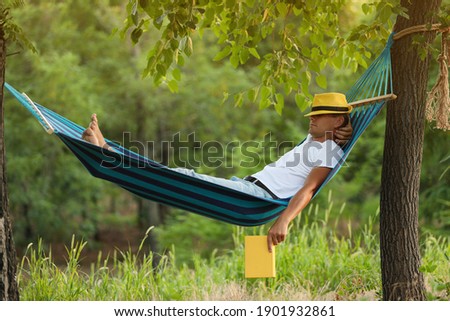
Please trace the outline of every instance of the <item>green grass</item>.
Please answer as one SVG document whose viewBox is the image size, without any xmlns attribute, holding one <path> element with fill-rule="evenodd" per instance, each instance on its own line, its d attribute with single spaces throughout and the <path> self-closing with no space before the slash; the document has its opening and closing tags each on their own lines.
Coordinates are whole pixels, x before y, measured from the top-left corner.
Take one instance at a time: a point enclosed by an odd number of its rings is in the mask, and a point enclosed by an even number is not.
<svg viewBox="0 0 450 321">
<path fill-rule="evenodd" d="M 144 238 L 138 252 L 127 251 L 123 252 L 116 251 L 111 257 L 104 257 L 100 252 L 97 262 L 88 270 L 82 268 L 80 262 L 86 242 L 73 240 L 67 251 L 67 265 L 60 267 L 53 263 L 51 252 L 45 253 L 42 241 L 28 247 L 19 267 L 18 280 L 22 300 L 284 300 L 379 300 L 381 296 L 380 257 L 377 233 L 373 231 L 374 218 L 354 232 L 348 224 L 346 235 L 338 235 L 337 231 L 342 222 L 329 220 L 330 208 L 322 212 L 311 206 L 310 212 L 301 219 L 297 219 L 291 228 L 287 241 L 276 248 L 277 264 L 277 277 L 272 279 L 244 279 L 244 234 L 262 234 L 265 228 L 234 228 L 232 237 L 235 245 L 233 249 L 219 256 L 213 251 L 208 259 L 193 254 L 192 264 L 177 264 L 177 250 L 174 246 L 155 268 L 152 255 L 143 253 Z M 424 236 L 421 244 L 423 263 L 422 269 L 426 282 L 428 299 L 433 300 L 450 300 L 450 243 L 448 239 L 430 236 Z"/>
</svg>

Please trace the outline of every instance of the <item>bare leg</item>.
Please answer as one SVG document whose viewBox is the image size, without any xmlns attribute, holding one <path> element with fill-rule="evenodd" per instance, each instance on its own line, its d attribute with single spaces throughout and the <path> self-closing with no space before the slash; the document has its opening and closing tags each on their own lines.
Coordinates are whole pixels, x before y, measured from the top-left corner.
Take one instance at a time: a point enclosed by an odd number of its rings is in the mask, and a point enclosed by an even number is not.
<svg viewBox="0 0 450 321">
<path fill-rule="evenodd" d="M 91 121 L 87 129 L 83 132 L 82 136 L 82 140 L 83 139 L 95 145 L 108 149 L 109 147 L 106 143 L 98 124 L 98 120 L 96 114 L 92 114 L 91 119 Z"/>
</svg>

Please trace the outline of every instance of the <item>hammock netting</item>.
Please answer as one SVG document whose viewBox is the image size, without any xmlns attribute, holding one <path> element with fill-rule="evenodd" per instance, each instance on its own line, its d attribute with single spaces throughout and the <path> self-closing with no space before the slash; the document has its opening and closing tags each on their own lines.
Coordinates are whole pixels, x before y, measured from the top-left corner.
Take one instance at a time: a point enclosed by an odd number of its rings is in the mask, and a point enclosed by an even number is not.
<svg viewBox="0 0 450 321">
<path fill-rule="evenodd" d="M 258 226 L 276 219 L 287 206 L 289 199 L 280 200 L 261 198 L 250 195 L 173 171 L 167 167 L 150 159 L 126 149 L 112 141 L 106 140 L 109 145 L 114 148 L 116 152 L 106 150 L 82 140 L 81 136 L 85 128 L 44 107 L 37 103 L 30 100 L 10 85 L 5 83 L 5 87 L 13 94 L 16 99 L 32 113 L 48 132 L 52 126 L 54 132 L 68 147 L 93 176 L 112 182 L 131 192 L 143 198 L 199 214 L 214 219 L 241 226 Z M 386 46 L 380 55 L 369 67 L 346 94 L 347 100 L 351 102 L 392 93 L 392 79 L 390 51 L 393 42 L 392 35 L 387 42 Z M 357 140 L 384 106 L 385 100 L 362 107 L 354 108 L 350 116 L 353 129 L 352 139 L 343 147 L 344 155 L 337 166 L 332 170 L 315 195 L 332 179 L 344 163 Z"/>
</svg>

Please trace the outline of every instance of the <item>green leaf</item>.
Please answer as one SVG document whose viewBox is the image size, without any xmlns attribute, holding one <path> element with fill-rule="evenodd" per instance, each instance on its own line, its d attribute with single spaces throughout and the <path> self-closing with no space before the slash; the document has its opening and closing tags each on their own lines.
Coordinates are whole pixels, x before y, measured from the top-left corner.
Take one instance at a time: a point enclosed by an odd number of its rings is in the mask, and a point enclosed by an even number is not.
<svg viewBox="0 0 450 321">
<path fill-rule="evenodd" d="M 267 99 L 271 94 L 271 88 L 267 86 L 263 86 L 261 90 L 261 99 Z"/>
<path fill-rule="evenodd" d="M 178 58 L 177 64 L 182 67 L 183 65 L 184 67 L 185 61 L 185 60 L 183 56 L 181 55 L 179 55 Z"/>
<path fill-rule="evenodd" d="M 368 68 L 368 65 L 366 61 L 361 57 L 357 60 L 360 65 L 366 69 Z"/>
<path fill-rule="evenodd" d="M 178 91 L 178 83 L 177 81 L 173 79 L 174 80 L 170 80 L 167 84 L 169 88 L 169 90 L 173 93 L 179 92 Z"/>
<path fill-rule="evenodd" d="M 314 59 L 318 59 L 322 57 L 320 56 L 322 56 L 320 51 L 317 47 L 313 47 L 311 51 L 311 58 Z"/>
<path fill-rule="evenodd" d="M 306 8 L 311 9 L 315 8 L 317 5 L 316 1 L 314 0 L 306 0 Z"/>
<path fill-rule="evenodd" d="M 236 68 L 239 66 L 240 59 L 238 54 L 237 53 L 233 53 L 230 58 L 230 62 L 233 67 Z"/>
<path fill-rule="evenodd" d="M 334 66 L 338 69 L 340 69 L 342 66 L 342 61 L 341 57 L 337 56 L 336 56 L 332 58 L 332 62 Z"/>
<path fill-rule="evenodd" d="M 139 4 L 141 8 L 145 9 L 148 5 L 148 0 L 139 0 Z"/>
<path fill-rule="evenodd" d="M 138 25 L 138 12 L 136 11 L 132 13 L 131 16 L 133 24 L 136 26 Z"/>
<path fill-rule="evenodd" d="M 186 27 L 187 25 L 190 29 L 194 30 L 196 29 L 196 25 L 193 21 L 189 21 L 187 22 L 186 23 Z"/>
<path fill-rule="evenodd" d="M 264 99 L 261 98 L 260 101 L 259 105 L 259 109 L 261 109 L 261 110 L 266 108 L 270 106 L 271 102 L 268 98 Z"/>
<path fill-rule="evenodd" d="M 215 9 L 213 7 L 209 7 L 206 9 L 205 16 L 208 21 L 212 21 L 214 19 L 215 15 Z"/>
<path fill-rule="evenodd" d="M 239 93 L 234 95 L 234 102 L 235 102 L 234 106 L 237 107 L 241 107 L 243 103 L 243 93 Z"/>
<path fill-rule="evenodd" d="M 291 90 L 293 90 L 297 91 L 299 86 L 298 78 L 296 77 L 292 77 L 287 80 L 286 85 L 289 87 L 287 91 L 286 92 L 287 94 L 290 93 Z"/>
<path fill-rule="evenodd" d="M 301 49 L 302 55 L 306 57 L 311 57 L 311 50 L 306 46 L 302 46 Z"/>
<path fill-rule="evenodd" d="M 306 71 L 300 75 L 302 91 L 306 93 L 307 92 L 309 92 L 309 85 L 311 80 L 311 76 L 310 72 Z"/>
<path fill-rule="evenodd" d="M 166 71 L 168 70 L 170 66 L 173 61 L 173 52 L 169 49 L 164 49 L 161 54 L 164 58 L 164 59 L 160 62 L 164 64 Z"/>
<path fill-rule="evenodd" d="M 281 17 L 285 17 L 287 14 L 288 10 L 286 4 L 282 2 L 278 2 L 276 5 L 277 11 L 279 12 L 279 16 Z"/>
<path fill-rule="evenodd" d="M 309 104 L 304 95 L 300 93 L 297 93 L 295 96 L 295 101 L 298 108 L 302 111 L 306 110 Z"/>
<path fill-rule="evenodd" d="M 181 71 L 177 68 L 172 71 L 172 75 L 175 80 L 180 81 L 181 79 Z"/>
<path fill-rule="evenodd" d="M 132 31 L 131 35 L 131 39 L 134 44 L 137 44 L 139 40 L 139 39 L 143 33 L 143 30 L 140 28 L 136 28 Z"/>
<path fill-rule="evenodd" d="M 437 267 L 437 265 L 436 264 L 428 263 L 426 264 L 422 264 L 424 265 L 420 266 L 419 271 L 423 273 L 431 273 L 435 271 Z"/>
<path fill-rule="evenodd" d="M 226 57 L 231 53 L 231 49 L 232 49 L 230 45 L 228 45 L 222 49 L 213 59 L 213 61 L 219 61 Z"/>
<path fill-rule="evenodd" d="M 264 85 L 261 89 L 261 96 L 259 104 L 259 108 L 262 109 L 264 109 L 268 107 L 272 103 L 270 99 L 269 99 L 272 94 L 272 90 L 271 87 L 265 86 Z"/>
<path fill-rule="evenodd" d="M 370 8 L 369 4 L 365 3 L 363 4 L 362 5 L 362 9 L 364 14 L 367 15 L 370 13 Z"/>
<path fill-rule="evenodd" d="M 383 22 L 383 23 L 388 21 L 392 14 L 392 8 L 390 6 L 386 5 L 382 8 L 382 9 L 380 13 L 381 22 Z"/>
<path fill-rule="evenodd" d="M 245 64 L 248 61 L 249 57 L 249 50 L 246 48 L 242 48 L 239 53 L 240 62 L 241 64 Z"/>
<path fill-rule="evenodd" d="M 170 46 L 172 50 L 176 50 L 179 46 L 179 44 L 178 40 L 174 39 L 171 39 L 170 42 Z"/>
<path fill-rule="evenodd" d="M 253 88 L 249 90 L 247 94 L 248 98 L 251 102 L 255 102 L 258 92 L 257 88 Z"/>
<path fill-rule="evenodd" d="M 314 60 L 311 60 L 308 65 L 311 70 L 317 73 L 319 73 L 321 71 L 320 66 L 318 62 Z"/>
<path fill-rule="evenodd" d="M 316 78 L 316 82 L 318 86 L 324 89 L 328 88 L 327 87 L 327 81 L 326 76 L 322 75 L 318 75 Z"/>
<path fill-rule="evenodd" d="M 156 71 L 162 75 L 165 75 L 167 70 L 165 67 L 162 63 L 158 63 L 156 66 Z"/>
<path fill-rule="evenodd" d="M 323 44 L 324 40 L 323 39 L 323 34 L 321 33 L 313 33 L 312 35 L 311 33 L 310 39 L 312 43 L 319 46 Z"/>
<path fill-rule="evenodd" d="M 276 99 L 275 109 L 280 116 L 284 107 L 284 96 L 281 94 L 279 93 L 275 95 Z"/>
<path fill-rule="evenodd" d="M 186 47 L 184 51 L 187 56 L 190 56 L 192 54 L 193 50 L 193 44 L 192 39 L 191 37 L 187 37 L 187 42 Z"/>
<path fill-rule="evenodd" d="M 303 13 L 302 3 L 299 1 L 294 1 L 295 5 L 293 9 L 293 12 L 295 16 L 299 16 L 302 12 Z"/>
<path fill-rule="evenodd" d="M 249 51 L 251 55 L 258 59 L 260 59 L 260 57 L 256 49 L 257 48 L 249 48 Z"/>
</svg>

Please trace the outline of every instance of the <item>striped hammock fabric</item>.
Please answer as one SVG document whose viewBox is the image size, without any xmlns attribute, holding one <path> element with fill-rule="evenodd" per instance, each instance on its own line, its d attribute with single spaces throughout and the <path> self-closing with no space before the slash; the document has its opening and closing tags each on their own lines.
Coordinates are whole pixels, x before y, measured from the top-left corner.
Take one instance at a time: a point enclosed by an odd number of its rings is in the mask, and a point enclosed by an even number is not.
<svg viewBox="0 0 450 321">
<path fill-rule="evenodd" d="M 106 140 L 117 152 L 108 151 L 84 141 L 80 138 L 85 128 L 34 102 L 8 84 L 4 84 L 13 96 L 34 115 L 48 133 L 53 133 L 62 140 L 93 176 L 112 182 L 137 195 L 147 199 L 192 212 L 214 219 L 232 224 L 244 226 L 258 226 L 276 219 L 287 206 L 289 199 L 279 200 L 260 198 L 176 172 L 152 160 L 130 151 L 111 141 Z M 391 35 L 384 50 L 349 91 L 346 95 L 349 102 L 385 95 L 392 93 L 392 89 L 390 49 L 392 42 Z M 358 139 L 382 108 L 386 101 L 379 101 L 362 107 L 354 108 L 351 114 L 351 121 L 353 129 L 352 139 L 343 147 L 344 155 L 340 162 L 330 173 L 316 194 L 332 179 L 346 159 Z"/>
</svg>

